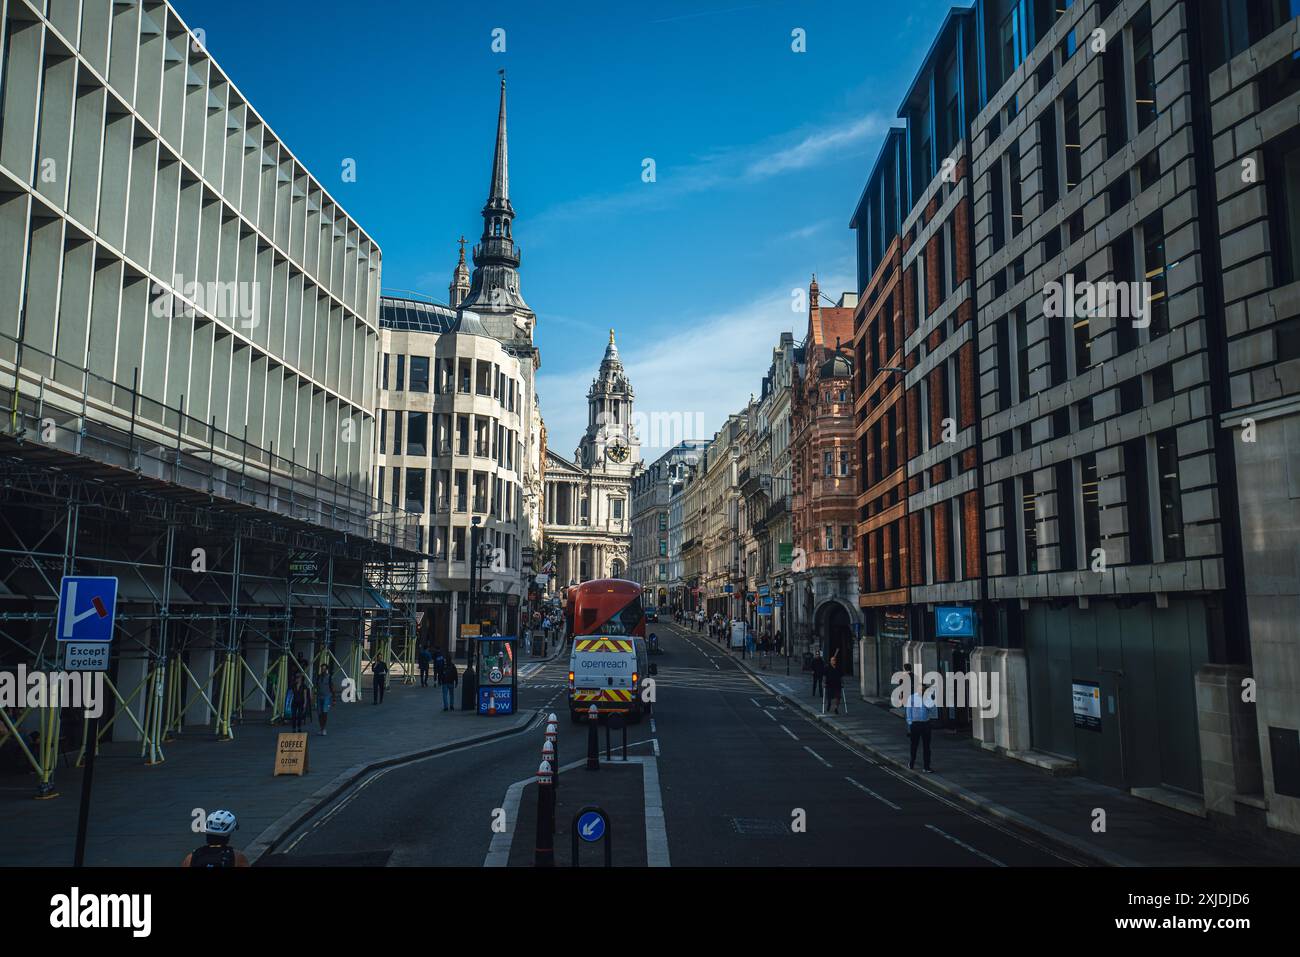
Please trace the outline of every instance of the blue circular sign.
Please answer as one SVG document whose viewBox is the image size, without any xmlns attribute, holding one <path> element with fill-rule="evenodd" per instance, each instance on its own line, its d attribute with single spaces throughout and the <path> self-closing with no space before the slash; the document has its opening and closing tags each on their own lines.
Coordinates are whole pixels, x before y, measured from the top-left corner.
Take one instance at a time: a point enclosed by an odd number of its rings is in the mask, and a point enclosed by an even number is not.
<svg viewBox="0 0 1300 957">
<path fill-rule="evenodd" d="M 606 825 L 605 818 L 597 811 L 588 811 L 580 816 L 578 823 L 578 833 L 583 840 L 589 842 L 597 842 L 604 836 Z"/>
</svg>

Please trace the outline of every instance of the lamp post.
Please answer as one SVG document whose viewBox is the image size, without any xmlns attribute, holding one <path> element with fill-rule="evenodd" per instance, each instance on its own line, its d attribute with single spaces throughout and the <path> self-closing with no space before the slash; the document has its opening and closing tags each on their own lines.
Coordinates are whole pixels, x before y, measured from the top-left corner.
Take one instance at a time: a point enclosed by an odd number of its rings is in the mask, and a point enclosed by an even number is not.
<svg viewBox="0 0 1300 957">
<path fill-rule="evenodd" d="M 467 619 L 476 625 L 478 624 L 477 610 L 478 570 L 480 563 L 480 550 L 481 520 L 480 516 L 476 515 L 471 518 L 470 541 L 470 559 L 469 592 L 467 606 Z M 465 647 L 465 659 L 468 663 L 471 659 L 471 636 L 467 636 Z"/>
</svg>

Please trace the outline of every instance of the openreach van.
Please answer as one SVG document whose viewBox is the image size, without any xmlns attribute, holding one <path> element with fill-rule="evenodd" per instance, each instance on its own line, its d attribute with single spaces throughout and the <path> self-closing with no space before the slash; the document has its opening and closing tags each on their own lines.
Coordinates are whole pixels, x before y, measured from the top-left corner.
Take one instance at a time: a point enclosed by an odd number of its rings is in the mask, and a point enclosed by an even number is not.
<svg viewBox="0 0 1300 957">
<path fill-rule="evenodd" d="M 586 721 L 590 706 L 595 705 L 599 714 L 624 713 L 631 722 L 640 721 L 644 706 L 641 697 L 645 665 L 644 645 L 645 627 L 640 585 L 620 579 L 601 579 L 582 583 L 571 590 L 574 638 L 569 667 L 569 710 L 574 723 Z"/>
</svg>

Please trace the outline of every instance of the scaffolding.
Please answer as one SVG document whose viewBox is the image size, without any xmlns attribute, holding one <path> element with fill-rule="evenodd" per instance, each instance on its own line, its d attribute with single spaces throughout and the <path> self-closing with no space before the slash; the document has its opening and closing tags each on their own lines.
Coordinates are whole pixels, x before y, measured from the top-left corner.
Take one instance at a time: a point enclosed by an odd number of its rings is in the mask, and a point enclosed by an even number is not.
<svg viewBox="0 0 1300 957">
<path fill-rule="evenodd" d="M 53 779 L 61 754 L 80 763 L 88 748 L 112 739 L 138 742 L 140 758 L 153 765 L 165 761 L 165 744 L 183 733 L 230 741 L 243 720 L 283 721 L 285 690 L 297 671 L 311 681 L 322 666 L 356 689 L 369 662 L 381 652 L 408 680 L 414 661 L 419 540 L 416 515 L 376 511 L 363 481 L 347 482 L 306 467 L 185 414 L 140 393 L 135 380 L 128 388 L 17 342 L 17 365 L 0 362 L 0 669 L 20 664 L 45 672 L 62 668 L 54 626 L 62 575 L 113 575 L 119 582 L 112 657 L 105 684 L 110 695 L 93 744 L 79 712 L 55 706 L 0 712 L 0 763 L 13 748 L 37 776 L 37 797 L 55 797 Z"/>
</svg>

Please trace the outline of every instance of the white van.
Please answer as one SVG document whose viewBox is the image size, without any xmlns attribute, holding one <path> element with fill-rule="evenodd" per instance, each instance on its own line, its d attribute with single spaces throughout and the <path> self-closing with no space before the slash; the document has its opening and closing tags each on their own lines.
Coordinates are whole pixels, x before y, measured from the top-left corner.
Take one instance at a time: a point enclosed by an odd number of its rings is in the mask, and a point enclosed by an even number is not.
<svg viewBox="0 0 1300 957">
<path fill-rule="evenodd" d="M 636 646 L 641 639 L 630 637 L 579 636 L 574 638 L 569 664 L 569 706 L 572 722 L 579 723 L 587 720 L 590 707 L 594 704 L 599 714 L 623 713 L 631 723 L 639 721 L 642 715 L 641 686 L 644 679 L 645 658 L 644 651 Z"/>
</svg>

